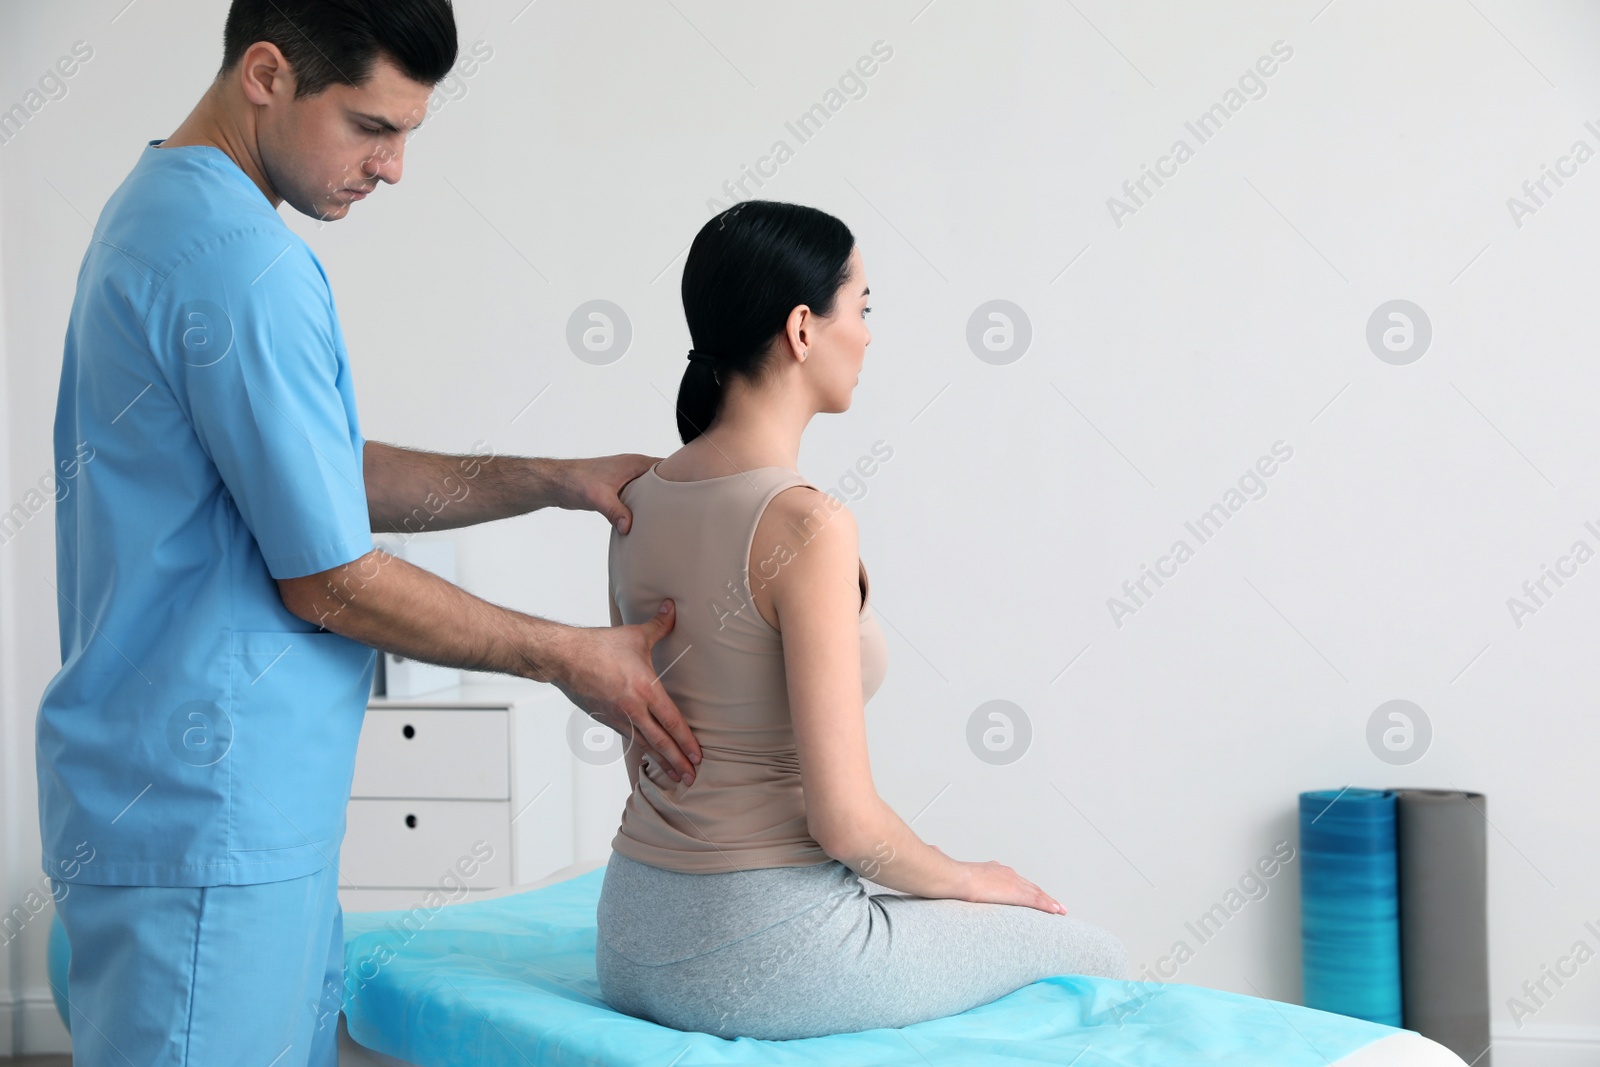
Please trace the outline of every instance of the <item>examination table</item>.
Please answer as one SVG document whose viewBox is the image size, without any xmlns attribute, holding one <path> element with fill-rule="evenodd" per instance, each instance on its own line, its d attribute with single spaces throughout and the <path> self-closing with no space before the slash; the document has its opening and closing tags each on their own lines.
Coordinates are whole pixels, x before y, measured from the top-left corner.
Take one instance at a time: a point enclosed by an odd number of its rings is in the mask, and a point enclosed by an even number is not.
<svg viewBox="0 0 1600 1067">
<path fill-rule="evenodd" d="M 1442 1046 L 1408 1031 L 1294 1005 L 1177 983 L 1148 983 L 1065 976 L 1046 978 L 961 1014 L 904 1027 L 792 1041 L 733 1040 L 678 1031 L 614 1012 L 602 1000 L 594 972 L 595 910 L 604 869 L 594 864 L 565 869 L 545 880 L 421 911 L 346 912 L 346 1006 L 341 1020 L 339 1067 L 510 1067 L 588 1065 L 607 1067 L 690 1067 L 694 1065 L 937 1065 L 1070 1064 L 1074 1067 L 1186 1067 L 1203 1064 L 1256 1067 L 1465 1067 L 1465 1062 Z"/>
</svg>

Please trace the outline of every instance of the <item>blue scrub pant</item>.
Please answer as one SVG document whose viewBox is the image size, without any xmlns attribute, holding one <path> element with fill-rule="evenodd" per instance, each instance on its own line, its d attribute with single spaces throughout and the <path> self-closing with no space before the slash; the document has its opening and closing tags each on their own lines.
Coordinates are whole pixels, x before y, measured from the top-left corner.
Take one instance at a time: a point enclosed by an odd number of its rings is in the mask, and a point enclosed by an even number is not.
<svg viewBox="0 0 1600 1067">
<path fill-rule="evenodd" d="M 344 947 L 337 868 L 331 865 L 309 876 L 268 883 L 203 887 L 108 886 L 70 882 L 53 886 L 70 947 L 69 986 L 73 1067 L 336 1067 L 338 1016 L 342 1003 Z"/>
</svg>

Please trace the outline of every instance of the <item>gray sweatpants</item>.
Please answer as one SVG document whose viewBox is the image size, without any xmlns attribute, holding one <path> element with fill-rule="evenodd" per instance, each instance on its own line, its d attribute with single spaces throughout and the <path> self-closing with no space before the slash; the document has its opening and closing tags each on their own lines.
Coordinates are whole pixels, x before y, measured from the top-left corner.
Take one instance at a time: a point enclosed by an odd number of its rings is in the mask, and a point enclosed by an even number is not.
<svg viewBox="0 0 1600 1067">
<path fill-rule="evenodd" d="M 611 853 L 597 908 L 596 969 L 602 993 L 613 1009 L 673 1028 L 731 1038 L 794 1039 L 905 1025 L 961 1012 L 996 999 L 1044 976 L 1075 974 L 1128 978 L 1129 956 L 1116 936 L 1090 923 L 1021 906 L 906 896 L 866 883 L 841 862 L 696 875 L 663 869 Z"/>
</svg>

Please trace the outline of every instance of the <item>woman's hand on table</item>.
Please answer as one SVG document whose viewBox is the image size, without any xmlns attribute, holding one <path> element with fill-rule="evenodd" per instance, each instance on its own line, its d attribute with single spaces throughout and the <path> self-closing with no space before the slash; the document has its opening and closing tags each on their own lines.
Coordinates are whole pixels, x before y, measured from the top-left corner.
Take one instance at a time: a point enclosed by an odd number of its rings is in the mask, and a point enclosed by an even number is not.
<svg viewBox="0 0 1600 1067">
<path fill-rule="evenodd" d="M 981 903 L 999 903 L 1025 906 L 1056 914 L 1066 914 L 1066 909 L 1035 884 L 1022 877 L 1013 869 L 996 861 L 972 862 L 956 861 L 961 863 L 966 879 L 956 898 Z M 928 846 L 943 854 L 937 846 Z"/>
</svg>

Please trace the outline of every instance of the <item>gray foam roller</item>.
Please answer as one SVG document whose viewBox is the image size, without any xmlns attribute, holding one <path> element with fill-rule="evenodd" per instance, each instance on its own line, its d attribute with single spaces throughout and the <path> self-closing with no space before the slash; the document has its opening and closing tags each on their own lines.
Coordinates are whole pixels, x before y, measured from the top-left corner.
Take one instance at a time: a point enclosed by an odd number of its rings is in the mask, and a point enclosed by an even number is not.
<svg viewBox="0 0 1600 1067">
<path fill-rule="evenodd" d="M 1482 794 L 1448 790 L 1397 790 L 1397 837 L 1403 1014 L 1403 1026 L 1442 1044 L 1474 1067 L 1490 1067 L 1490 1001 L 1488 973 L 1485 802 Z"/>
</svg>

